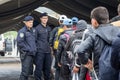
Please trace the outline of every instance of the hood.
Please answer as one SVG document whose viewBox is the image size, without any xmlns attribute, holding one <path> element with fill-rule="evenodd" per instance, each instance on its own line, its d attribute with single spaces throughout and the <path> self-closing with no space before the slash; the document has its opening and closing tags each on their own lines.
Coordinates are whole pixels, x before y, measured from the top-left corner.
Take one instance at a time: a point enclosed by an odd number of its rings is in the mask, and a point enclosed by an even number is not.
<svg viewBox="0 0 120 80">
<path fill-rule="evenodd" d="M 115 40 L 115 37 L 117 37 L 118 32 L 119 34 L 120 28 L 118 27 L 113 26 L 110 24 L 101 24 L 98 28 L 93 31 L 98 35 L 105 41 L 109 44 L 111 44 L 114 38 Z"/>
</svg>

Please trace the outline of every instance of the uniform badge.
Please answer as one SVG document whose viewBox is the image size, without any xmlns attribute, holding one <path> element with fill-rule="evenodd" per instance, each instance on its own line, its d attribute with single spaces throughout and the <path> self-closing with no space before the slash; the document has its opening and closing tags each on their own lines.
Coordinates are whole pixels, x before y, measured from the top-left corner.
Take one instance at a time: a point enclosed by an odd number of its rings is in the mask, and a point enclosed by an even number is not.
<svg viewBox="0 0 120 80">
<path fill-rule="evenodd" d="M 24 37 L 24 33 L 20 33 L 20 37 L 23 38 Z"/>
</svg>

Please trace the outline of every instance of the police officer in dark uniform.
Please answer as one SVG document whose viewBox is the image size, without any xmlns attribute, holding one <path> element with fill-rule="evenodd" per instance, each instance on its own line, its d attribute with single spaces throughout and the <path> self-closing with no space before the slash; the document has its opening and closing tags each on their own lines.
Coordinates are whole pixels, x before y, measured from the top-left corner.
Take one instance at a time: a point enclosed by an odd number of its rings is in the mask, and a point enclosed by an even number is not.
<svg viewBox="0 0 120 80">
<path fill-rule="evenodd" d="M 36 34 L 37 38 L 36 36 L 37 40 L 37 53 L 35 59 L 35 66 L 36 64 L 35 73 L 35 80 L 42 80 L 41 76 L 42 78 L 42 72 L 43 74 L 44 80 L 50 80 L 51 65 L 52 59 L 51 53 L 51 49 L 49 43 L 49 39 L 51 28 L 47 25 L 48 17 L 47 13 L 42 13 L 40 16 L 41 25 L 40 23 L 36 28 Z"/>
<path fill-rule="evenodd" d="M 19 30 L 17 38 L 17 45 L 20 52 L 20 56 L 22 68 L 20 78 L 19 80 L 28 80 L 28 77 L 30 73 L 30 70 L 33 65 L 33 60 L 37 50 L 36 48 L 36 44 L 35 40 L 36 42 L 35 33 L 35 29 L 33 29 L 33 24 L 34 18 L 31 16 L 27 16 L 23 19 L 25 20 L 23 21 L 25 25 L 22 29 Z"/>
</svg>

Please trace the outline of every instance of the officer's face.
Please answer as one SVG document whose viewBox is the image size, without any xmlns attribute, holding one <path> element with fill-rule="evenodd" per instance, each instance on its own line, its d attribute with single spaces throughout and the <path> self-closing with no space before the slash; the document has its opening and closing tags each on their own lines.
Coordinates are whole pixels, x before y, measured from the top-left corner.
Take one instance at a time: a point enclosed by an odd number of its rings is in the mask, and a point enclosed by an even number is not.
<svg viewBox="0 0 120 80">
<path fill-rule="evenodd" d="M 48 16 L 44 16 L 40 18 L 41 22 L 41 23 L 46 24 L 47 24 L 48 20 Z"/>
<path fill-rule="evenodd" d="M 33 20 L 29 20 L 31 21 L 26 21 L 24 22 L 25 24 L 28 28 L 32 28 L 33 26 Z"/>
</svg>

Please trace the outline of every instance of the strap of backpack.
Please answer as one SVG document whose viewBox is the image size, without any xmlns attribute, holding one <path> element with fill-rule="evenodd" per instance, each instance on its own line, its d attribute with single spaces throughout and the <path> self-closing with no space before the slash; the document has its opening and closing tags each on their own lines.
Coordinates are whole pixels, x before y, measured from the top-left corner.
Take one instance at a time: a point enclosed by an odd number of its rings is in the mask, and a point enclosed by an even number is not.
<svg viewBox="0 0 120 80">
<path fill-rule="evenodd" d="M 67 43 L 69 41 L 70 37 L 67 33 L 64 33 L 64 35 L 67 39 Z"/>
<path fill-rule="evenodd" d="M 93 68 L 93 72 L 96 80 L 98 80 L 97 74 L 96 73 L 94 67 Z M 92 60 L 94 66 L 94 53 L 92 53 Z"/>
<path fill-rule="evenodd" d="M 67 39 L 66 45 L 65 46 L 65 50 L 67 50 L 71 44 L 74 39 L 74 37 L 69 35 L 70 34 L 65 33 L 64 35 Z"/>
<path fill-rule="evenodd" d="M 66 49 L 69 49 L 70 46 L 75 38 L 75 37 L 76 36 L 72 35 L 69 40 L 67 44 L 66 45 Z"/>
<path fill-rule="evenodd" d="M 58 33 L 61 28 L 58 28 L 57 33 L 57 38 L 55 39 L 59 40 L 60 35 L 64 33 L 64 31 L 59 33 Z"/>
</svg>

